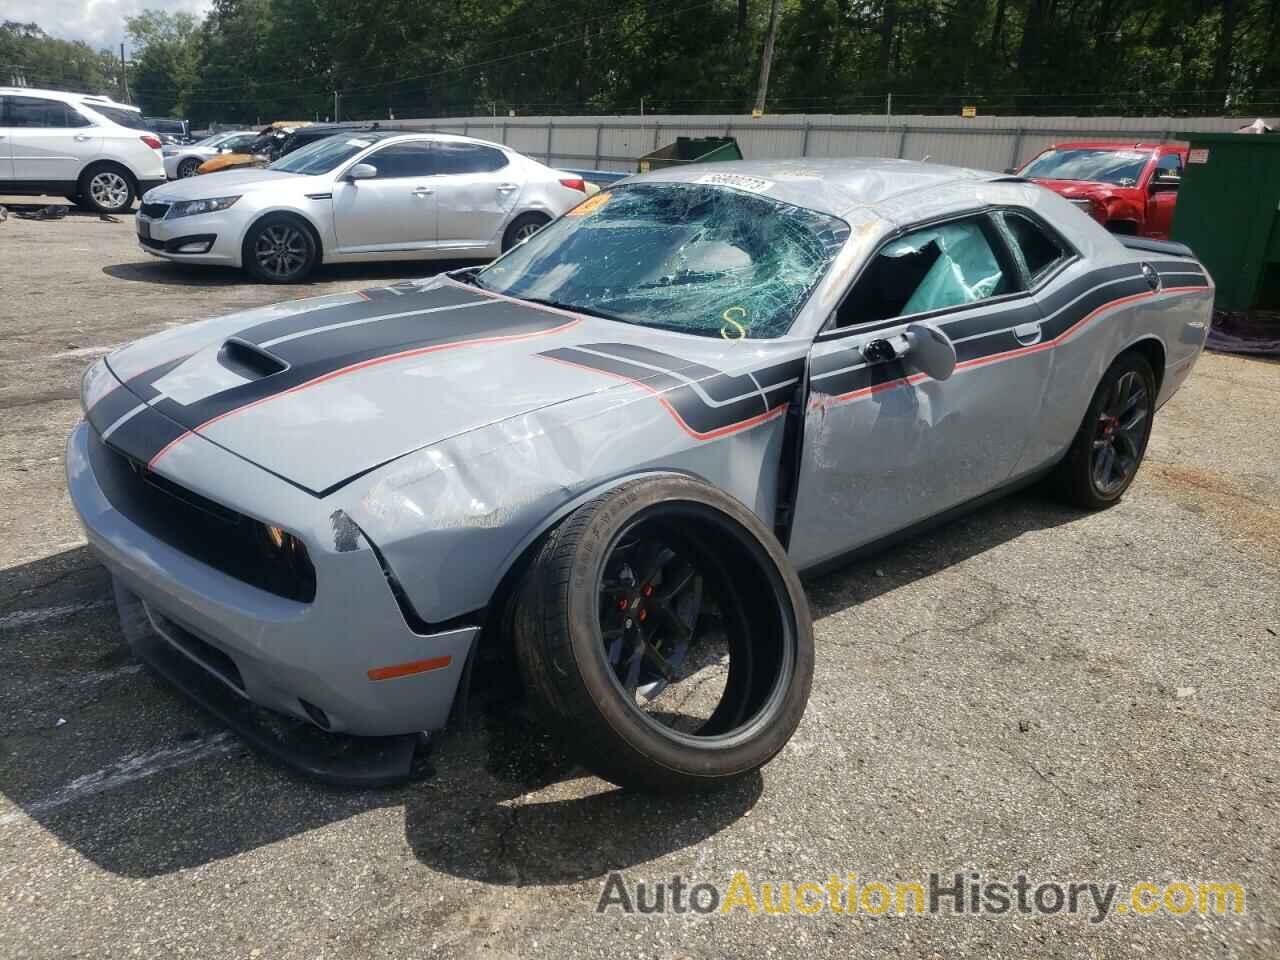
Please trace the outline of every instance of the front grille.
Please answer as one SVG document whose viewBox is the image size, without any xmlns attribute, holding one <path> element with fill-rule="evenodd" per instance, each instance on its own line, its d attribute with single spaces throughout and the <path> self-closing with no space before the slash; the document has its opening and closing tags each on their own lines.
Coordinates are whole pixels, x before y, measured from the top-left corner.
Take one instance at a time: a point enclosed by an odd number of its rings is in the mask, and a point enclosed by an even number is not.
<svg viewBox="0 0 1280 960">
<path fill-rule="evenodd" d="M 170 207 L 170 203 L 150 202 L 140 204 L 140 212 L 147 217 L 151 219 L 162 219 L 167 213 Z"/>
<path fill-rule="evenodd" d="M 286 599 L 307 603 L 314 601 L 316 589 L 315 572 L 303 543 L 287 536 L 282 547 L 276 545 L 269 536 L 266 525 L 189 490 L 147 469 L 145 465 L 104 444 L 96 432 L 90 431 L 90 460 L 97 480 L 110 503 L 136 525 L 180 552 L 243 582 Z"/>
</svg>

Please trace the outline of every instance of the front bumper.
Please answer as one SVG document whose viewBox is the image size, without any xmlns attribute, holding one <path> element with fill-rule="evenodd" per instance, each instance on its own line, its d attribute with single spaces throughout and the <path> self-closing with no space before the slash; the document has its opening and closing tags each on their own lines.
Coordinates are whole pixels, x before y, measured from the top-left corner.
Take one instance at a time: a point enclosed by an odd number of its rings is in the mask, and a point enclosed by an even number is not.
<svg viewBox="0 0 1280 960">
<path fill-rule="evenodd" d="M 150 254 L 175 261 L 240 266 L 240 257 L 238 239 L 240 232 L 235 223 L 222 212 L 174 219 L 152 218 L 140 209 L 134 219 L 140 248 Z"/>
<path fill-rule="evenodd" d="M 167 645 L 235 696 L 328 731 L 374 737 L 438 730 L 446 724 L 461 675 L 480 627 L 469 626 L 430 635 L 414 634 L 403 617 L 373 551 L 362 537 L 357 549 L 318 542 L 312 533 L 306 540 L 316 574 L 316 599 L 307 604 L 272 594 L 195 560 L 145 529 L 114 505 L 94 469 L 104 470 L 104 448 L 88 422 L 78 424 L 68 442 L 66 460 L 69 493 L 92 549 L 111 572 L 123 596 L 137 599 L 150 622 L 147 643 L 159 635 Z M 257 494 L 275 510 L 289 511 L 288 498 L 298 496 L 297 509 L 331 512 L 307 494 L 269 489 L 278 480 L 209 443 L 208 466 L 251 497 Z M 447 666 L 389 679 L 370 680 L 371 669 L 449 657 Z M 131 643 L 143 655 L 142 641 L 131 638 Z"/>
</svg>

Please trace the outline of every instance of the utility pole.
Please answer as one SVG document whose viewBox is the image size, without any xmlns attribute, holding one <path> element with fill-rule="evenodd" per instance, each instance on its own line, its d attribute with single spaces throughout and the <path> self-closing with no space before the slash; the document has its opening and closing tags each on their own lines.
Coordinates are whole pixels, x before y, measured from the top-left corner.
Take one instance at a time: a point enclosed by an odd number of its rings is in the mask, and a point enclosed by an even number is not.
<svg viewBox="0 0 1280 960">
<path fill-rule="evenodd" d="M 334 94 L 334 122 L 339 122 L 339 93 L 335 89 Z"/>
<path fill-rule="evenodd" d="M 771 4 L 769 24 L 761 59 L 758 90 L 753 115 L 762 115 L 765 107 L 771 63 L 778 31 L 781 12 L 781 0 L 772 0 Z"/>
<path fill-rule="evenodd" d="M 127 70 L 125 56 L 125 45 L 122 41 L 120 46 L 121 81 L 123 90 L 124 103 L 131 103 L 127 80 Z"/>
</svg>

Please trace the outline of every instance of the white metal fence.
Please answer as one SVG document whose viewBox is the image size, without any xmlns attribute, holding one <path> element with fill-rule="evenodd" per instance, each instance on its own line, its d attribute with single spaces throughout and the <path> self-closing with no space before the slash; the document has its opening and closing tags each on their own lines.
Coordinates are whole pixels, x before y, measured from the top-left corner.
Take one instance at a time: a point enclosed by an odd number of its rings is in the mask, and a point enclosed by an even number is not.
<svg viewBox="0 0 1280 960">
<path fill-rule="evenodd" d="M 501 142 L 553 166 L 634 171 L 637 158 L 681 136 L 735 136 L 746 158 L 878 156 L 923 160 L 994 170 L 1017 166 L 1055 141 L 1087 139 L 1161 141 L 1174 139 L 1177 131 L 1221 132 L 1237 130 L 1249 120 L 1240 118 L 1104 117 L 994 117 L 837 115 L 776 115 L 756 119 L 740 115 L 696 116 L 661 116 L 645 117 L 486 117 L 398 120 L 395 125 L 466 135 Z"/>
</svg>

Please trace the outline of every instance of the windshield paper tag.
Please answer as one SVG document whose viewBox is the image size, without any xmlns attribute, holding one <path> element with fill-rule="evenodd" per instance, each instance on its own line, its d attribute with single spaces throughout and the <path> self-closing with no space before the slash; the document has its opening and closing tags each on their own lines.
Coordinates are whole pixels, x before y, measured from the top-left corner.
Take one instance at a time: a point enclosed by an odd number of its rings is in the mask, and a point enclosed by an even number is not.
<svg viewBox="0 0 1280 960">
<path fill-rule="evenodd" d="M 717 172 L 704 175 L 697 179 L 697 183 L 730 187 L 757 193 L 765 192 L 773 187 L 774 182 L 766 179 L 738 174 Z"/>
<path fill-rule="evenodd" d="M 565 217 L 581 217 L 594 213 L 608 203 L 613 195 L 607 191 L 600 191 L 565 213 Z"/>
</svg>

